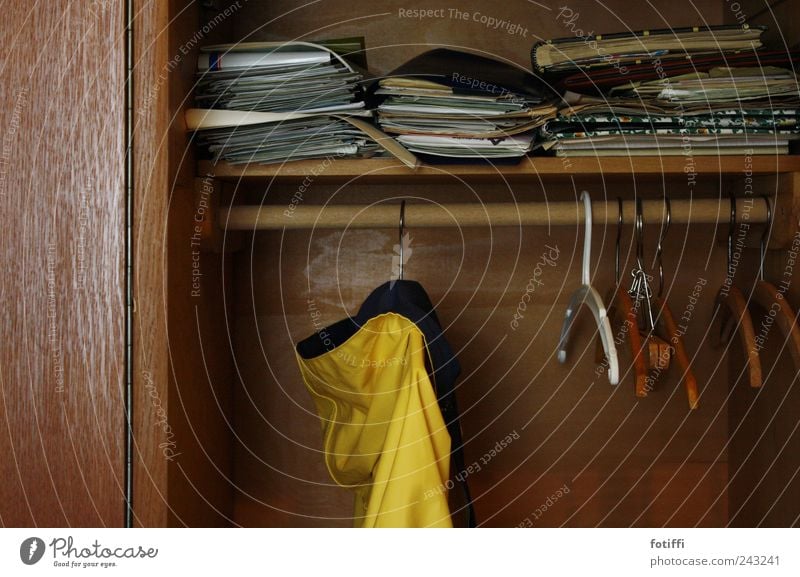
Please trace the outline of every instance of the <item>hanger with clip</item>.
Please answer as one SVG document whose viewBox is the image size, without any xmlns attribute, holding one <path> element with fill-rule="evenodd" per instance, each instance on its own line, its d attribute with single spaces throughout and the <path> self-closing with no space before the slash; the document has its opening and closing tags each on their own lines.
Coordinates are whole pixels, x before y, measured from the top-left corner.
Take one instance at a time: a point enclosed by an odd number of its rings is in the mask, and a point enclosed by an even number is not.
<svg viewBox="0 0 800 577">
<path fill-rule="evenodd" d="M 730 197 L 730 218 L 727 245 L 727 262 L 726 281 L 717 294 L 714 316 L 720 315 L 721 325 L 718 346 L 727 345 L 735 329 L 738 333 L 741 345 L 746 354 L 750 386 L 756 388 L 762 385 L 762 370 L 758 350 L 756 345 L 754 328 L 745 297 L 733 281 L 735 274 L 732 264 L 733 258 L 733 231 L 736 224 L 736 199 L 731 192 Z"/>
<path fill-rule="evenodd" d="M 767 208 L 767 223 L 760 240 L 759 277 L 756 281 L 752 295 L 753 301 L 760 306 L 766 314 L 770 314 L 772 310 L 776 310 L 775 321 L 788 345 L 796 370 L 800 370 L 800 328 L 797 323 L 797 317 L 782 293 L 778 291 L 777 287 L 764 279 L 764 262 L 766 255 L 766 246 L 772 219 L 772 211 L 771 204 L 767 196 L 762 196 Z"/>
<path fill-rule="evenodd" d="M 578 309 L 581 304 L 585 304 L 593 314 L 603 345 L 605 355 L 608 360 L 608 376 L 610 384 L 615 385 L 619 382 L 619 363 L 607 311 L 599 294 L 590 284 L 592 214 L 591 199 L 588 191 L 582 191 L 581 198 L 584 204 L 585 222 L 585 233 L 582 266 L 582 285 L 572 293 L 566 312 L 559 341 L 558 352 L 558 359 L 561 364 L 566 362 L 568 344 L 572 327 L 574 323 Z"/>
<path fill-rule="evenodd" d="M 658 270 L 659 286 L 657 295 L 654 299 L 658 313 L 656 320 L 657 327 L 661 335 L 672 347 L 672 351 L 681 372 L 681 378 L 685 387 L 690 409 L 697 409 L 699 397 L 696 379 L 692 370 L 691 366 L 681 334 L 678 329 L 671 311 L 666 300 L 663 296 L 664 281 L 663 258 L 663 244 L 670 225 L 671 217 L 671 207 L 669 198 L 665 195 L 664 200 L 666 215 L 665 221 L 660 234 L 657 247 L 656 258 Z"/>
<path fill-rule="evenodd" d="M 656 334 L 656 324 L 653 312 L 653 294 L 650 285 L 650 278 L 645 269 L 644 262 L 644 226 L 642 201 L 639 197 L 636 201 L 635 233 L 636 251 L 636 267 L 631 271 L 632 281 L 628 293 L 634 301 L 634 310 L 638 312 L 638 319 L 637 326 L 632 328 L 640 331 L 642 342 L 641 350 L 645 356 L 645 363 L 649 371 L 663 372 L 670 366 L 671 348 L 669 344 Z M 645 397 L 648 393 L 647 387 L 639 381 L 635 390 L 636 396 Z"/>
</svg>

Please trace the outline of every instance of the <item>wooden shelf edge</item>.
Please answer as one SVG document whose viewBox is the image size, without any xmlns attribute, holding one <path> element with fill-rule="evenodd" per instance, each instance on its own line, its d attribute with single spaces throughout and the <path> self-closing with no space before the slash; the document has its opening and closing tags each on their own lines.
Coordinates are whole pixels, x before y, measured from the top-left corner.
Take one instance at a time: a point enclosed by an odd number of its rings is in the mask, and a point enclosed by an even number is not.
<svg viewBox="0 0 800 577">
<path fill-rule="evenodd" d="M 307 178 L 343 181 L 351 179 L 376 181 L 401 179 L 442 180 L 456 178 L 493 180 L 512 179 L 562 178 L 567 179 L 571 176 L 664 175 L 694 174 L 699 175 L 742 175 L 748 172 L 757 175 L 800 172 L 800 155 L 751 156 L 637 157 L 599 157 L 577 158 L 528 157 L 516 165 L 479 165 L 475 164 L 425 165 L 413 170 L 392 159 L 351 160 L 347 159 L 327 161 L 323 159 L 294 161 L 283 164 L 240 166 L 222 162 L 215 165 L 209 161 L 201 161 L 198 168 L 200 176 L 211 176 L 223 179 L 263 179 L 290 180 Z"/>
</svg>

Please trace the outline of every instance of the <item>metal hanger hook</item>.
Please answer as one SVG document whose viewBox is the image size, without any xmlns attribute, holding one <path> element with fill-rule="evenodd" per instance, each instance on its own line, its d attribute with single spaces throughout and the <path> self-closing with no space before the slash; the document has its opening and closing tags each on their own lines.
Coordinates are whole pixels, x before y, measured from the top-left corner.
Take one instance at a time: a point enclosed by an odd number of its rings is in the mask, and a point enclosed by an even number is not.
<svg viewBox="0 0 800 577">
<path fill-rule="evenodd" d="M 647 329 L 650 333 L 654 330 L 655 324 L 651 301 L 652 293 L 644 266 L 644 232 L 643 203 L 641 198 L 636 198 L 635 229 L 637 258 L 636 268 L 632 271 L 633 281 L 629 294 L 636 299 L 637 310 L 643 300 L 644 302 L 646 315 Z"/>
<path fill-rule="evenodd" d="M 400 205 L 399 228 L 399 280 L 403 280 L 404 270 L 404 247 L 405 205 L 406 201 L 403 199 Z"/>
<path fill-rule="evenodd" d="M 760 280 L 764 281 L 764 263 L 766 255 L 767 237 L 768 239 L 772 224 L 772 208 L 770 200 L 767 195 L 761 195 L 765 203 L 767 212 L 767 217 L 764 230 L 760 240 L 760 251 L 759 274 Z"/>
<path fill-rule="evenodd" d="M 726 273 L 729 279 L 732 279 L 733 275 L 732 267 L 733 255 L 733 232 L 736 225 L 737 210 L 736 205 L 736 199 L 732 191 L 729 192 L 730 206 L 730 215 L 727 244 L 727 268 Z"/>
<path fill-rule="evenodd" d="M 669 229 L 671 222 L 671 203 L 669 198 L 665 193 L 664 198 L 665 217 L 659 236 L 656 253 L 656 261 L 658 269 L 659 283 L 658 296 L 661 297 L 663 293 L 664 278 L 663 261 L 663 244 Z"/>
<path fill-rule="evenodd" d="M 635 223 L 636 247 L 637 265 L 642 269 L 644 269 L 643 256 L 644 252 L 643 243 L 644 243 L 643 232 L 644 225 L 643 218 L 643 212 L 642 199 L 638 197 L 635 202 Z"/>
<path fill-rule="evenodd" d="M 617 197 L 618 205 L 618 210 L 617 233 L 615 247 L 615 276 L 616 284 L 619 285 L 620 281 L 620 252 L 622 229 L 624 224 L 623 209 L 623 202 L 621 197 Z"/>
</svg>

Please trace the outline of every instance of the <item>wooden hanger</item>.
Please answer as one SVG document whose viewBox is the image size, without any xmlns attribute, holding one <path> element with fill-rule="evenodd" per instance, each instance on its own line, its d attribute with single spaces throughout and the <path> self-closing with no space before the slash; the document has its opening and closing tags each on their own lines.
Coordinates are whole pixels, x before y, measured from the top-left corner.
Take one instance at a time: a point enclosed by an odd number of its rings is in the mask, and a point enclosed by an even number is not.
<svg viewBox="0 0 800 577">
<path fill-rule="evenodd" d="M 581 304 L 585 304 L 591 311 L 595 319 L 608 363 L 608 375 L 609 381 L 613 386 L 619 383 L 619 366 L 617 353 L 606 308 L 598 292 L 590 285 L 591 238 L 592 224 L 592 214 L 591 199 L 588 192 L 582 191 L 581 198 L 584 204 L 585 230 L 584 248 L 582 266 L 582 284 L 571 296 L 565 315 L 560 337 L 558 351 L 558 359 L 561 364 L 566 362 L 568 344 L 572 327 L 575 321 L 577 311 Z"/>
<path fill-rule="evenodd" d="M 800 371 L 800 327 L 798 327 L 796 315 L 782 293 L 771 283 L 764 279 L 764 262 L 766 255 L 766 245 L 772 218 L 772 208 L 768 197 L 762 196 L 767 208 L 767 223 L 761 238 L 760 247 L 759 277 L 756 281 L 752 294 L 752 299 L 767 315 L 775 309 L 775 322 L 782 334 L 790 351 L 796 371 Z"/>
<path fill-rule="evenodd" d="M 659 289 L 655 301 L 658 312 L 656 322 L 658 333 L 671 345 L 672 353 L 681 372 L 681 379 L 685 388 L 690 409 L 697 409 L 699 401 L 699 396 L 697 384 L 681 334 L 678 330 L 672 313 L 666 300 L 663 296 L 664 280 L 663 253 L 663 244 L 671 222 L 671 204 L 669 198 L 665 195 L 664 200 L 666 216 L 659 237 L 656 253 L 656 257 L 659 279 Z"/>
<path fill-rule="evenodd" d="M 615 295 L 614 319 L 617 323 L 621 323 L 625 328 L 627 340 L 633 360 L 635 383 L 635 394 L 639 397 L 647 396 L 648 367 L 644 357 L 644 344 L 638 326 L 638 314 L 634 307 L 633 302 L 625 287 L 619 286 Z"/>
<path fill-rule="evenodd" d="M 760 387 L 762 383 L 762 369 L 755 339 L 755 333 L 750 313 L 747 307 L 746 299 L 740 290 L 735 285 L 731 285 L 726 296 L 721 288 L 717 298 L 716 313 L 720 315 L 722 325 L 718 346 L 726 345 L 737 328 L 741 346 L 746 352 L 750 386 L 754 388 Z"/>
<path fill-rule="evenodd" d="M 694 376 L 690 361 L 681 335 L 677 328 L 674 318 L 668 305 L 665 299 L 657 296 L 656 301 L 659 310 L 658 321 L 659 327 L 668 342 L 672 344 L 673 350 L 673 354 L 681 371 L 681 378 L 685 388 L 690 409 L 697 409 L 699 402 L 699 395 L 696 377 Z"/>
<path fill-rule="evenodd" d="M 635 232 L 636 238 L 636 266 L 631 272 L 633 279 L 628 293 L 633 300 L 634 309 L 639 313 L 641 321 L 638 327 L 641 332 L 642 343 L 645 356 L 645 361 L 649 370 L 660 372 L 665 370 L 669 367 L 671 356 L 671 348 L 668 343 L 657 334 L 657 327 L 653 311 L 652 292 L 649 279 L 644 266 L 644 241 L 643 234 L 644 224 L 641 198 L 636 200 L 636 208 Z M 637 390 L 637 396 L 647 396 L 647 389 Z"/>
<path fill-rule="evenodd" d="M 755 339 L 755 333 L 750 313 L 747 307 L 747 302 L 741 291 L 734 285 L 733 280 L 735 273 L 732 266 L 733 254 L 733 230 L 736 224 L 736 203 L 735 198 L 731 192 L 730 197 L 730 220 L 727 245 L 727 278 L 717 295 L 714 316 L 720 315 L 721 324 L 720 335 L 718 346 L 727 345 L 731 337 L 733 331 L 737 329 L 741 345 L 747 357 L 750 387 L 759 388 L 762 383 L 762 369 Z"/>
<path fill-rule="evenodd" d="M 759 279 L 755 285 L 752 296 L 754 301 L 768 314 L 774 305 L 776 312 L 775 321 L 785 340 L 790 351 L 796 371 L 800 372 L 800 328 L 797 324 L 797 317 L 785 298 L 772 283 Z"/>
<path fill-rule="evenodd" d="M 615 248 L 615 268 L 616 290 L 611 292 L 609 315 L 616 323 L 624 328 L 633 361 L 635 376 L 635 394 L 639 397 L 647 397 L 650 363 L 654 369 L 660 359 L 645 361 L 643 342 L 638 325 L 638 313 L 627 289 L 620 285 L 620 249 L 623 220 L 621 199 L 618 199 L 619 207 L 617 236 Z M 698 406 L 699 398 L 697 384 L 683 340 L 667 302 L 662 296 L 664 283 L 663 258 L 663 243 L 671 221 L 671 211 L 669 198 L 665 198 L 666 219 L 659 236 L 656 259 L 658 265 L 659 285 L 658 296 L 654 298 L 658 313 L 656 317 L 654 330 L 662 342 L 666 344 L 678 363 L 681 372 L 681 378 L 685 387 L 690 408 L 695 410 Z M 597 362 L 602 362 L 602 351 L 598 343 L 597 354 Z"/>
</svg>

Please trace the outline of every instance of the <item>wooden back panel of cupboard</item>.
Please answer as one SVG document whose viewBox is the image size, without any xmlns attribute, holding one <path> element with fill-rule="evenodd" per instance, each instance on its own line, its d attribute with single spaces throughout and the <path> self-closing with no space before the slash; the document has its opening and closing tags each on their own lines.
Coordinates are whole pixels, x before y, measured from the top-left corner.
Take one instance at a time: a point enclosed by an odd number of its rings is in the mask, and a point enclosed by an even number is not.
<svg viewBox="0 0 800 577">
<path fill-rule="evenodd" d="M 488 4 L 479 0 L 433 3 L 420 0 L 401 2 L 390 0 L 361 1 L 331 0 L 300 6 L 292 0 L 243 3 L 234 19 L 234 38 L 247 40 L 327 38 L 365 36 L 369 69 L 376 73 L 386 73 L 415 55 L 435 47 L 464 48 L 483 52 L 488 56 L 507 60 L 530 69 L 530 47 L 539 40 L 615 31 L 692 26 L 699 23 L 720 24 L 727 20 L 727 9 L 721 0 L 682 0 L 649 4 L 640 2 L 579 0 L 562 3 L 554 0 L 502 2 Z"/>
<path fill-rule="evenodd" d="M 647 399 L 634 397 L 630 356 L 622 354 L 622 383 L 613 388 L 595 361 L 591 315 L 582 314 L 567 366 L 555 361 L 557 336 L 569 295 L 580 282 L 582 227 L 424 229 L 410 224 L 411 254 L 405 268 L 406 278 L 420 281 L 431 296 L 463 368 L 458 390 L 468 465 L 478 464 L 469 474 L 480 522 L 490 526 L 514 526 L 528 521 L 539 526 L 724 525 L 727 521 L 727 366 L 706 335 L 715 293 L 725 274 L 724 254 L 711 226 L 673 226 L 665 254 L 668 271 L 666 293 L 676 315 L 688 317 L 686 339 L 702 389 L 701 408 L 691 412 L 675 371 L 668 371 Z M 262 232 L 254 236 L 236 256 L 235 349 L 241 382 L 237 384 L 234 399 L 238 441 L 234 460 L 237 522 L 246 525 L 349 525 L 353 495 L 333 484 L 324 468 L 318 419 L 293 357 L 292 344 L 355 310 L 371 290 L 390 277 L 396 230 L 312 231 Z M 512 201 L 511 193 L 503 184 L 481 183 L 471 189 L 454 180 L 439 183 L 330 186 L 316 182 L 304 194 L 308 200 L 365 203 L 404 196 L 441 202 Z M 512 192 L 520 200 L 571 199 L 583 188 L 598 198 L 631 197 L 634 190 L 657 200 L 661 179 L 589 178 L 578 181 L 515 182 Z M 613 286 L 615 226 L 595 227 L 592 280 L 603 294 Z M 268 203 L 287 207 L 298 185 L 283 184 L 270 187 Z M 622 258 L 625 276 L 633 264 L 630 224 L 624 230 Z M 718 195 L 719 183 L 714 179 L 698 181 L 695 194 Z M 665 181 L 675 199 L 685 179 L 677 175 Z M 646 244 L 651 258 L 658 227 L 647 229 Z M 547 507 L 548 499 L 566 485 L 569 493 Z M 533 278 L 534 290 L 523 311 L 520 302 Z M 238 184 L 246 203 L 248 184 Z M 262 193 L 253 185 L 251 202 Z M 496 445 L 511 437 L 498 453 Z"/>
<path fill-rule="evenodd" d="M 6 227 L 0 238 L 0 294 L 2 298 L 0 368 L 0 524 L 6 526 L 121 526 L 124 521 L 123 463 L 124 457 L 124 121 L 124 2 L 69 2 L 61 0 L 37 4 L 14 2 L 4 4 L 0 38 L 4 53 L 0 76 L 0 129 L 3 143 L 0 170 L 0 207 Z"/>
<path fill-rule="evenodd" d="M 633 396 L 630 373 L 616 391 L 595 373 L 590 324 L 585 317 L 576 337 L 576 366 L 564 369 L 554 361 L 555 339 L 570 291 L 579 283 L 580 229 L 485 230 L 410 230 L 414 246 L 405 277 L 420 280 L 433 297 L 464 370 L 459 392 L 468 464 L 478 463 L 480 470 L 470 475 L 480 521 L 491 526 L 517 525 L 529 519 L 536 525 L 723 524 L 727 521 L 725 418 L 726 370 L 707 346 L 699 351 L 698 362 L 707 366 L 702 412 L 693 419 L 686 419 L 686 401 L 673 375 L 664 380 L 658 393 L 640 402 Z M 297 371 L 291 344 L 355 309 L 372 288 L 389 278 L 395 231 L 339 231 L 257 233 L 236 256 L 235 353 L 240 379 L 233 397 L 237 418 L 235 519 L 242 525 L 345 526 L 351 524 L 352 495 L 334 486 L 323 466 L 318 419 Z M 235 37 L 253 39 L 365 36 L 371 69 L 384 73 L 435 44 L 482 50 L 528 68 L 530 45 L 539 38 L 570 35 L 572 28 L 596 31 L 723 22 L 722 2 L 676 2 L 655 11 L 626 3 L 573 2 L 569 24 L 557 15 L 563 3 L 512 2 L 490 7 L 480 2 L 459 2 L 460 16 L 449 11 L 422 21 L 399 16 L 396 2 L 359 3 L 325 2 L 303 10 L 288 2 L 248 3 L 234 22 Z M 455 181 L 435 184 L 406 181 L 394 185 L 337 187 L 314 182 L 304 202 L 365 202 L 404 195 L 438 201 L 512 200 L 504 185 L 480 184 L 472 191 Z M 709 271 L 687 260 L 679 242 L 671 260 L 683 268 L 672 289 L 679 309 L 700 276 L 711 286 L 720 283 L 724 267 L 718 251 L 711 251 Z M 508 327 L 537 263 L 547 244 L 560 247 L 561 254 L 517 331 Z M 661 190 L 660 179 L 635 183 L 631 177 L 609 182 L 600 175 L 581 182 L 599 196 Z M 521 199 L 574 199 L 575 191 L 564 182 L 514 182 L 513 193 Z M 595 265 L 598 287 L 612 286 L 612 228 L 596 232 Z M 689 238 L 707 249 L 715 247 L 713 229 L 694 227 L 687 232 L 673 229 L 674 238 Z M 287 206 L 301 182 L 270 185 L 267 202 Z M 521 25 L 523 30 L 491 29 L 481 22 L 481 14 Z M 260 202 L 265 186 L 240 182 L 236 193 Z M 569 494 L 538 518 L 550 496 L 566 485 Z M 714 288 L 703 291 L 703 314 L 696 326 L 707 320 Z M 705 181 L 695 192 L 715 195 L 716 183 Z M 490 454 L 498 442 L 510 436 L 513 440 L 500 454 Z M 412 1 L 402 9 L 427 9 L 431 5 Z M 698 347 L 703 335 L 698 330 L 688 337 Z M 685 180 L 677 176 L 673 190 L 685 190 Z"/>
</svg>

